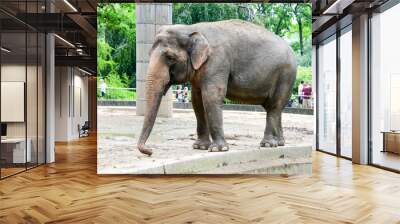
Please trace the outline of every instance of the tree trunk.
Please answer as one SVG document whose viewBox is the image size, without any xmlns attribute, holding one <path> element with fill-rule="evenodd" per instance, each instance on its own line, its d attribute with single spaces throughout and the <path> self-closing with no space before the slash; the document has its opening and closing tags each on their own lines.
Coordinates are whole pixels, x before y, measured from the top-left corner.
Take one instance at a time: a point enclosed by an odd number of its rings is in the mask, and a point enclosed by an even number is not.
<svg viewBox="0 0 400 224">
<path fill-rule="evenodd" d="M 300 52 L 303 57 L 304 54 L 304 50 L 303 35 L 303 26 L 302 21 L 300 16 L 297 21 L 298 22 L 299 30 L 299 36 L 300 48 Z"/>
<path fill-rule="evenodd" d="M 298 11 L 298 6 L 300 5 L 296 5 L 294 10 L 294 14 L 296 18 L 296 20 L 298 24 L 299 31 L 299 35 L 300 51 L 302 57 L 304 55 L 304 51 L 303 34 L 303 25 L 301 16 Z"/>
</svg>

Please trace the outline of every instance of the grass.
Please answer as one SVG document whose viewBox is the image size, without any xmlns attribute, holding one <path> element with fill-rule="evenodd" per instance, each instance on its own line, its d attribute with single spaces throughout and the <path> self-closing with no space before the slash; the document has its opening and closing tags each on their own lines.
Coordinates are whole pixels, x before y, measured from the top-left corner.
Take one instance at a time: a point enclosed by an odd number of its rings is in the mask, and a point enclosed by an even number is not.
<svg viewBox="0 0 400 224">
<path fill-rule="evenodd" d="M 107 90 L 104 97 L 101 97 L 100 92 L 99 90 L 97 94 L 98 99 L 107 100 L 119 100 L 132 101 L 136 100 L 136 92 L 132 90 L 120 89 L 109 89 L 111 90 Z"/>
</svg>

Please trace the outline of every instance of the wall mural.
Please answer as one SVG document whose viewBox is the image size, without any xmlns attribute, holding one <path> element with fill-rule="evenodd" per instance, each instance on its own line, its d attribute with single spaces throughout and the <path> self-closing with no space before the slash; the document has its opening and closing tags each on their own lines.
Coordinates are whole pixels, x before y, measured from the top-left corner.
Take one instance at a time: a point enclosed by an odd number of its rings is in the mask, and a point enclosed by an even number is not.
<svg viewBox="0 0 400 224">
<path fill-rule="evenodd" d="M 127 4 L 105 4 L 98 4 L 98 105 L 98 173 L 103 174 L 225 174 L 240 173 L 263 174 L 302 174 L 311 172 L 311 147 L 313 134 L 311 68 L 311 4 L 267 4 L 249 3 L 209 4 L 205 3 Z M 136 60 L 136 68 L 131 62 Z"/>
</svg>

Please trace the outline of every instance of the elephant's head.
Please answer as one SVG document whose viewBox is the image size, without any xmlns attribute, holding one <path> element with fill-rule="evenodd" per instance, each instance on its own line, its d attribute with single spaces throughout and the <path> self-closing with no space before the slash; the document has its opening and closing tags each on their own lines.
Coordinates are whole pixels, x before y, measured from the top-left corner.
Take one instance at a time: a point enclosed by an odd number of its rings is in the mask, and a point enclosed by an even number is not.
<svg viewBox="0 0 400 224">
<path fill-rule="evenodd" d="M 186 83 L 207 60 L 210 50 L 209 44 L 207 40 L 201 33 L 187 30 L 185 26 L 176 25 L 172 26 L 162 27 L 158 32 L 150 52 L 150 57 L 146 80 L 146 94 L 147 102 L 144 121 L 138 144 L 139 151 L 148 155 L 152 155 L 152 150 L 144 147 L 153 127 L 163 94 L 164 96 L 172 84 Z"/>
</svg>

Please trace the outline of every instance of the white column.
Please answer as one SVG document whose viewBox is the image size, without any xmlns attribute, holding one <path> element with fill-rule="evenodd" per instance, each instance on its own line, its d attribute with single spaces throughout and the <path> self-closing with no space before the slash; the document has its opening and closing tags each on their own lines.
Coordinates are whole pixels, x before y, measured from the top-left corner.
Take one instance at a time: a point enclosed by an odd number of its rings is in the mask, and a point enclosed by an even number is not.
<svg viewBox="0 0 400 224">
<path fill-rule="evenodd" d="M 55 49 L 54 34 L 47 34 L 46 39 L 46 82 L 46 163 L 51 163 L 55 161 L 55 147 L 54 143 L 55 131 L 55 52 L 54 54 Z"/>
<path fill-rule="evenodd" d="M 136 114 L 142 116 L 144 114 L 146 103 L 145 91 L 146 87 L 145 83 L 146 81 L 146 73 L 149 61 L 149 51 L 154 41 L 154 37 L 158 28 L 163 25 L 172 24 L 172 3 L 136 3 L 136 55 L 136 91 L 137 95 L 136 106 Z M 158 116 L 168 117 L 172 117 L 172 92 L 170 89 L 163 98 L 159 109 Z"/>
<path fill-rule="evenodd" d="M 352 31 L 352 53 L 353 51 L 352 59 L 352 79 L 352 122 L 352 159 L 354 163 L 363 164 L 368 164 L 368 15 L 362 15 L 354 19 L 353 18 Z"/>
</svg>

